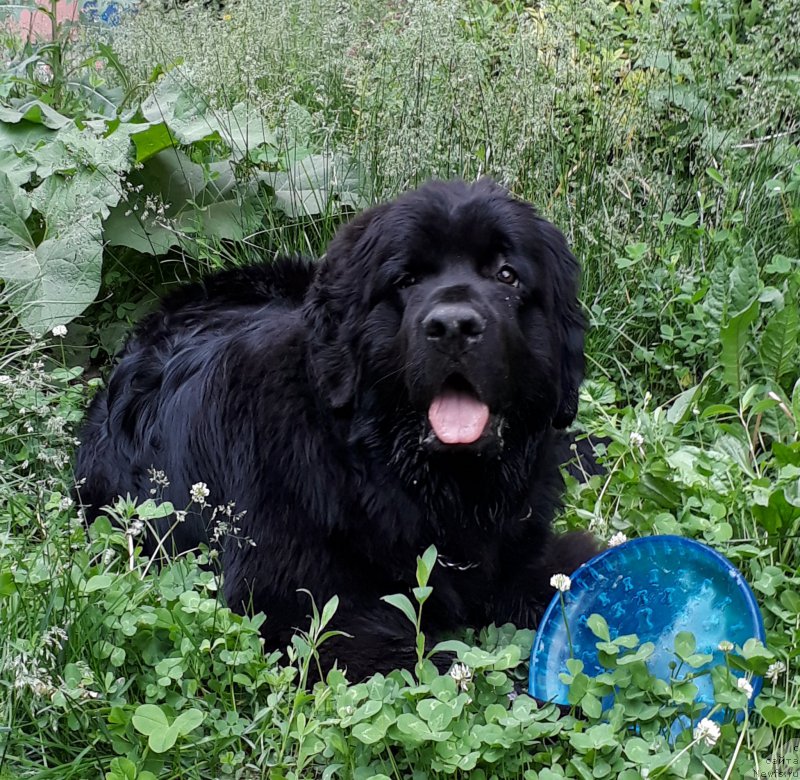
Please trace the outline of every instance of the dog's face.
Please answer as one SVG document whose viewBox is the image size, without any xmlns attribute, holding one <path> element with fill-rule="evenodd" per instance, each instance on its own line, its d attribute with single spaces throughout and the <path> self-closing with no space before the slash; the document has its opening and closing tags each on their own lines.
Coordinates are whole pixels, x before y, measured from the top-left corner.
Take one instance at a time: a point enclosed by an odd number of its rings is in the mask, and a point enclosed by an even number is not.
<svg viewBox="0 0 800 780">
<path fill-rule="evenodd" d="M 334 407 L 354 403 L 371 394 L 380 394 L 382 405 L 406 426 L 414 426 L 424 447 L 441 452 L 497 450 L 507 427 L 538 431 L 551 424 L 564 428 L 575 416 L 578 386 L 582 378 L 584 321 L 576 299 L 578 268 L 559 231 L 487 179 L 474 184 L 436 182 L 363 214 L 342 229 L 332 243 L 309 298 L 306 312 L 321 338 L 312 348 L 312 367 Z"/>
</svg>

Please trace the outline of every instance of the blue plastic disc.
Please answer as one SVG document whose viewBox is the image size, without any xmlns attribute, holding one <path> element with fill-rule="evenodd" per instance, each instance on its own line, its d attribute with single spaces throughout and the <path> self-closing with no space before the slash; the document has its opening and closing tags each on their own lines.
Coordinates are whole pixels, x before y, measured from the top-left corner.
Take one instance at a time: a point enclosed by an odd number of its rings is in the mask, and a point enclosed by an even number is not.
<svg viewBox="0 0 800 780">
<path fill-rule="evenodd" d="M 723 556 L 704 544 L 676 536 L 663 535 L 634 539 L 603 552 L 579 568 L 571 577 L 571 587 L 564 595 L 564 611 L 557 592 L 546 610 L 536 634 L 531 656 L 529 683 L 529 695 L 542 700 L 568 705 L 568 686 L 558 679 L 571 655 L 564 617 L 569 623 L 574 657 L 582 661 L 586 675 L 595 676 L 605 671 L 598 662 L 596 645 L 599 641 L 587 626 L 587 618 L 595 612 L 607 620 L 612 640 L 622 635 L 637 634 L 641 643 L 652 642 L 656 648 L 646 663 L 651 673 L 662 679 L 670 679 L 670 663 L 675 662 L 674 641 L 679 632 L 690 631 L 697 640 L 697 653 L 713 654 L 712 666 L 724 663 L 724 655 L 719 649 L 720 642 L 727 641 L 740 646 L 753 637 L 765 642 L 763 620 L 753 593 L 739 571 Z M 709 675 L 694 680 L 699 689 L 697 700 L 713 706 L 713 688 Z M 761 687 L 761 677 L 751 680 L 754 699 Z"/>
</svg>

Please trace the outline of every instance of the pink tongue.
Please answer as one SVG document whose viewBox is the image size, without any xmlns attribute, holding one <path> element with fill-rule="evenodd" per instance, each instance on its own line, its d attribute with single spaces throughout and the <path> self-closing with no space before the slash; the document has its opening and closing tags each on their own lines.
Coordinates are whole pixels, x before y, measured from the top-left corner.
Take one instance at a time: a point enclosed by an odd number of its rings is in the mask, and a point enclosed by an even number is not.
<svg viewBox="0 0 800 780">
<path fill-rule="evenodd" d="M 447 390 L 434 399 L 429 409 L 428 417 L 435 434 L 440 441 L 446 444 L 470 444 L 479 439 L 487 424 L 489 417 L 489 410 L 487 406 L 472 395 L 452 390 Z"/>
</svg>

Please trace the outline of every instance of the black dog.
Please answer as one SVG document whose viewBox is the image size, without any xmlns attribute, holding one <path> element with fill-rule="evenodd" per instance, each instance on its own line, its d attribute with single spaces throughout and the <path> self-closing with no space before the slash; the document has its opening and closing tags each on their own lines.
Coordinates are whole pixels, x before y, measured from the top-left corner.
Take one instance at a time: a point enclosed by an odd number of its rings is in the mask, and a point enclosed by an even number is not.
<svg viewBox="0 0 800 780">
<path fill-rule="evenodd" d="M 232 608 L 264 610 L 266 644 L 285 647 L 295 627 L 307 625 L 308 589 L 320 604 L 337 593 L 341 602 L 334 626 L 354 636 L 323 646 L 323 664 L 339 658 L 355 677 L 415 663 L 412 632 L 404 616 L 379 598 L 414 586 L 414 557 L 435 543 L 442 562 L 432 577 L 433 595 L 424 607 L 428 637 L 495 621 L 533 627 L 553 593 L 548 580 L 554 572 L 569 573 L 594 552 L 594 542 L 583 536 L 553 537 L 549 527 L 562 490 L 557 451 L 560 432 L 574 419 L 583 371 L 584 318 L 576 297 L 579 269 L 560 232 L 490 180 L 473 184 L 435 182 L 363 213 L 339 231 L 320 265 L 294 259 L 226 272 L 178 291 L 139 326 L 124 349 L 106 390 L 92 403 L 76 465 L 82 499 L 91 518 L 118 495 L 149 496 L 153 467 L 171 480 L 163 495 L 181 510 L 189 505 L 192 484 L 204 482 L 210 492 L 205 510 L 194 503 L 168 542 L 181 550 L 210 539 L 210 507 L 232 501 L 244 515 L 238 524 L 253 546 L 229 537 L 221 542 L 225 595 Z"/>
</svg>

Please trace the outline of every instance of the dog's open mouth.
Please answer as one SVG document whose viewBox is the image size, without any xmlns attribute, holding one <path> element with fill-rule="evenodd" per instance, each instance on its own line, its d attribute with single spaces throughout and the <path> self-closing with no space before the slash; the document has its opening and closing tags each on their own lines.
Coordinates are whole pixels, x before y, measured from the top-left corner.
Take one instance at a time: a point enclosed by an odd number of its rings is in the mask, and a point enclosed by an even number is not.
<svg viewBox="0 0 800 780">
<path fill-rule="evenodd" d="M 440 393 L 433 399 L 428 411 L 428 419 L 435 435 L 442 443 L 447 445 L 472 444 L 482 437 L 491 416 L 489 408 L 478 396 L 471 384 L 459 374 L 453 374 L 447 378 Z"/>
</svg>

